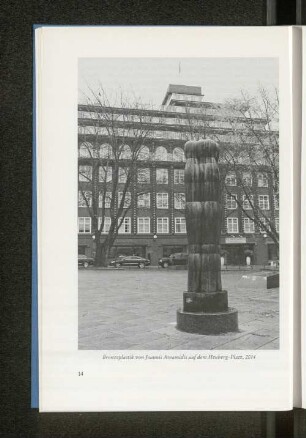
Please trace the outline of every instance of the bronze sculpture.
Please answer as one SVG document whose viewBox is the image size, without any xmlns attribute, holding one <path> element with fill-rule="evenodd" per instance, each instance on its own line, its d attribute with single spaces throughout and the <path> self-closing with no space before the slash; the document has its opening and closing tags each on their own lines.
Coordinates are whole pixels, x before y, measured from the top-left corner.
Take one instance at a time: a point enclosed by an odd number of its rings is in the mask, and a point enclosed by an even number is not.
<svg viewBox="0 0 306 438">
<path fill-rule="evenodd" d="M 185 169 L 186 213 L 186 220 L 188 243 L 188 291 L 183 294 L 183 310 L 178 310 L 177 317 L 177 325 L 179 329 L 186 331 L 207 334 L 238 330 L 238 318 L 237 311 L 228 307 L 227 291 L 222 290 L 220 247 L 221 220 L 220 179 L 218 163 L 219 155 L 219 145 L 214 141 L 206 139 L 198 141 L 188 141 L 185 145 L 186 164 Z"/>
</svg>

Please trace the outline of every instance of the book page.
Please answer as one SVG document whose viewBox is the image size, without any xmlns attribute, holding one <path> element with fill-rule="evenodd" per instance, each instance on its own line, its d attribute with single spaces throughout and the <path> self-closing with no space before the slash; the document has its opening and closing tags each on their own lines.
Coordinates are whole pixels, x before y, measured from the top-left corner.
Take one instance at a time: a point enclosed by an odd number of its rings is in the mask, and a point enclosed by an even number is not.
<svg viewBox="0 0 306 438">
<path fill-rule="evenodd" d="M 302 26 L 302 58 L 303 62 L 302 71 L 302 89 L 303 87 L 302 96 L 302 142 L 301 165 L 301 340 L 301 363 L 302 385 L 302 407 L 306 408 L 306 387 L 305 383 L 306 369 L 306 352 L 305 343 L 306 345 L 305 332 L 306 328 L 305 321 L 306 292 L 305 273 L 306 264 L 305 245 L 306 241 L 305 224 L 305 194 L 306 180 L 305 157 L 306 144 L 305 135 L 305 120 L 306 115 L 305 106 L 306 91 L 305 72 L 306 65 L 305 64 L 306 54 L 305 50 L 306 46 L 306 39 L 305 28 Z"/>
<path fill-rule="evenodd" d="M 42 412 L 71 411 L 290 410 L 293 405 L 293 276 L 294 272 L 292 87 L 291 82 L 292 32 L 291 28 L 113 27 L 42 27 L 36 31 L 38 197 L 39 379 L 39 408 Z"/>
<path fill-rule="evenodd" d="M 293 399 L 294 407 L 302 407 L 301 351 L 301 279 L 300 275 L 301 263 L 301 216 L 300 212 L 301 206 L 301 163 L 302 112 L 302 31 L 300 27 L 292 27 L 292 88 L 293 92 L 292 101 L 293 139 L 293 165 L 294 171 L 293 175 L 294 193 L 293 205 L 294 217 L 294 270 L 293 274 L 294 282 L 294 300 L 293 304 L 294 308 L 293 325 L 294 340 L 293 347 Z"/>
</svg>

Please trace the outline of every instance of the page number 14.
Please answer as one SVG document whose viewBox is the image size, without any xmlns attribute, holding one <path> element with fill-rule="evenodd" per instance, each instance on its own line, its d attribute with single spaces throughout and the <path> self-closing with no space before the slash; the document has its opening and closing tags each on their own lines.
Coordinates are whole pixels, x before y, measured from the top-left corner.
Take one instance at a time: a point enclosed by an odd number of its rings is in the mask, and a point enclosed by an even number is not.
<svg viewBox="0 0 306 438">
<path fill-rule="evenodd" d="M 78 376 L 83 376 L 84 375 L 83 371 L 79 371 L 78 374 Z"/>
</svg>

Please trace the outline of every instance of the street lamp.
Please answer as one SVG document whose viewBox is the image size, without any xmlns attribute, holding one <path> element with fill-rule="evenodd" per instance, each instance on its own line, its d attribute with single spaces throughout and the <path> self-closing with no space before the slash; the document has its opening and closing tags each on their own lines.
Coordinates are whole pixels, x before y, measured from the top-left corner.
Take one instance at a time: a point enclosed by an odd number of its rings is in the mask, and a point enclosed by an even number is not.
<svg viewBox="0 0 306 438">
<path fill-rule="evenodd" d="M 158 237 L 157 234 L 155 234 L 153 235 L 153 239 L 155 242 Z"/>
<path fill-rule="evenodd" d="M 93 243 L 94 244 L 89 246 L 91 246 L 92 256 L 93 257 L 95 257 L 96 253 L 94 245 L 95 245 L 96 241 L 96 237 L 94 233 L 91 236 Z"/>
</svg>

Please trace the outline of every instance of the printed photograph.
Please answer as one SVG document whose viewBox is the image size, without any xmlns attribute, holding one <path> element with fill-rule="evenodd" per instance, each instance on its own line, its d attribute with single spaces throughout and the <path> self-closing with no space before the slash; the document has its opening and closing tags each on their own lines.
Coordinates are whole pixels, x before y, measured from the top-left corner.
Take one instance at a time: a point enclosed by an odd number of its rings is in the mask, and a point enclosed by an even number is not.
<svg viewBox="0 0 306 438">
<path fill-rule="evenodd" d="M 78 206 L 78 349 L 83 350 L 279 350 L 279 109 L 278 58 L 80 58 L 78 66 L 77 144 L 78 152 Z"/>
</svg>

